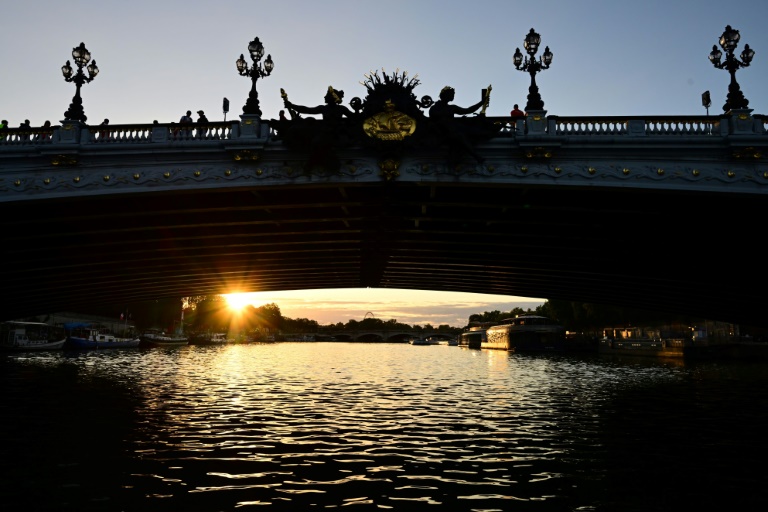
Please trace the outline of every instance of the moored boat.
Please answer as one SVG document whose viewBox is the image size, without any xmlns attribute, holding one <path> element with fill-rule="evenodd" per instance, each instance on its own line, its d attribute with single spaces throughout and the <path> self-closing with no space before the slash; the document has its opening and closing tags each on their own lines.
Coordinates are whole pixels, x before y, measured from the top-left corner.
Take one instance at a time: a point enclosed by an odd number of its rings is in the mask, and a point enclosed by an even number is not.
<svg viewBox="0 0 768 512">
<path fill-rule="evenodd" d="M 199 333 L 188 336 L 188 344 L 193 345 L 219 345 L 232 343 L 236 343 L 237 340 L 228 336 L 227 333 Z"/>
<path fill-rule="evenodd" d="M 169 347 L 184 346 L 189 344 L 189 338 L 186 336 L 181 334 L 175 335 L 169 335 L 162 331 L 155 329 L 150 329 L 140 335 L 140 346 L 153 347 Z"/>
<path fill-rule="evenodd" d="M 141 340 L 137 337 L 119 337 L 113 334 L 106 332 L 94 327 L 77 324 L 78 325 L 70 325 L 68 337 L 64 348 L 69 349 L 94 349 L 117 348 L 131 348 L 138 347 Z"/>
<path fill-rule="evenodd" d="M 0 347 L 4 350 L 17 351 L 40 350 L 58 350 L 62 349 L 66 341 L 66 335 L 63 328 L 56 326 L 52 326 L 41 322 L 7 321 L 0 324 Z"/>
<path fill-rule="evenodd" d="M 487 340 L 486 333 L 488 325 L 472 325 L 458 336 L 458 346 L 477 349 L 481 348 L 483 342 Z"/>
<path fill-rule="evenodd" d="M 502 320 L 499 324 L 489 327 L 486 332 L 486 339 L 480 343 L 482 348 L 506 350 L 516 352 L 536 352 L 565 350 L 565 328 L 553 320 L 543 316 L 528 314 L 524 314 L 511 318 Z"/>
<path fill-rule="evenodd" d="M 685 354 L 686 344 L 685 340 L 679 339 L 640 338 L 614 339 L 605 337 L 599 341 L 598 352 L 602 354 L 616 354 L 638 356 L 673 357 L 683 357 Z"/>
<path fill-rule="evenodd" d="M 413 337 L 415 338 L 410 338 L 408 341 L 409 344 L 414 345 L 424 346 L 429 345 L 435 345 L 438 343 L 437 340 L 433 340 L 428 338 L 418 337 Z"/>
</svg>

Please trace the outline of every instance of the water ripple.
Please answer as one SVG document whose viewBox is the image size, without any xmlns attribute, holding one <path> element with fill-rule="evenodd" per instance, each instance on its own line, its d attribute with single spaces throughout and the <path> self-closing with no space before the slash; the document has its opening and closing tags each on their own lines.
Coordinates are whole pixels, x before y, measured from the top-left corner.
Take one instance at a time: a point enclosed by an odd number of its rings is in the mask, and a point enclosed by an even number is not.
<svg viewBox="0 0 768 512">
<path fill-rule="evenodd" d="M 446 347 L 415 351 L 404 345 L 323 343 L 282 343 L 278 344 L 62 354 L 19 355 L 2 359 L 2 383 L 5 395 L 0 414 L 13 420 L 0 427 L 4 444 L 2 502 L 19 497 L 39 501 L 37 510 L 224 510 L 243 508 L 299 510 L 348 506 L 364 510 L 436 508 L 454 511 L 529 510 L 543 511 L 678 510 L 694 504 L 753 505 L 752 491 L 768 482 L 743 468 L 743 462 L 760 465 L 767 455 L 762 436 L 767 427 L 766 372 L 742 366 L 668 364 L 660 361 L 620 362 L 591 357 L 529 356 Z M 705 503 L 692 489 L 704 481 L 710 493 Z M 726 435 L 738 427 L 739 436 Z"/>
</svg>

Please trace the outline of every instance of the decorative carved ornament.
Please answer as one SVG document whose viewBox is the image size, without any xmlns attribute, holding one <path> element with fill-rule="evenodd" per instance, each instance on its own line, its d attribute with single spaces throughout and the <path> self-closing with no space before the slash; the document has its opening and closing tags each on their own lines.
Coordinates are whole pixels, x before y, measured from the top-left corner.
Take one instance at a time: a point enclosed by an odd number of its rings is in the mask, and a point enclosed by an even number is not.
<svg viewBox="0 0 768 512">
<path fill-rule="evenodd" d="M 385 178 L 386 181 L 390 181 L 400 176 L 399 170 L 400 162 L 396 160 L 392 159 L 387 159 L 379 162 L 379 166 L 381 170 L 381 176 Z"/>
<path fill-rule="evenodd" d="M 368 118 L 363 121 L 363 128 L 365 133 L 370 137 L 385 141 L 401 141 L 415 132 L 416 128 L 416 120 L 404 113 L 394 110 L 395 105 L 389 99 L 385 103 L 385 110 Z"/>
<path fill-rule="evenodd" d="M 71 166 L 75 165 L 79 162 L 75 157 L 67 155 L 56 155 L 51 158 L 51 164 L 55 166 Z"/>
</svg>

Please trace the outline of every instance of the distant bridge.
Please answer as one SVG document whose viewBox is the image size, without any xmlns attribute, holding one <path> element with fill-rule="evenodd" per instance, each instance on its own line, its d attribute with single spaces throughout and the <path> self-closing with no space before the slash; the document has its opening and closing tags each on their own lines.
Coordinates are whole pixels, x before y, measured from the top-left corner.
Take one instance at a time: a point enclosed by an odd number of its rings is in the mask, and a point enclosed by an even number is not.
<svg viewBox="0 0 768 512">
<path fill-rule="evenodd" d="M 329 331 L 321 334 L 315 333 L 285 334 L 285 338 L 289 340 L 306 341 L 321 341 L 321 338 L 333 337 L 336 341 L 358 341 L 381 342 L 407 342 L 409 339 L 421 337 L 428 338 L 433 337 L 440 340 L 448 340 L 456 337 L 443 332 L 433 331 L 422 332 L 397 330 L 340 330 L 338 331 Z"/>
<path fill-rule="evenodd" d="M 486 293 L 612 304 L 652 309 L 747 324 L 765 325 L 767 284 L 761 226 L 768 208 L 767 117 L 740 110 L 719 116 L 560 117 L 532 111 L 526 121 L 497 118 L 499 133 L 475 147 L 484 159 L 482 165 L 469 158 L 448 164 L 444 148 L 402 148 L 395 158 L 371 147 L 355 146 L 339 148 L 339 169 L 305 169 L 307 153 L 290 148 L 275 136 L 273 124 L 245 114 L 239 121 L 206 124 L 185 132 L 173 124 L 90 126 L 67 120 L 49 131 L 10 129 L 0 141 L 0 222 L 2 226 L 2 317 L 9 318 L 59 311 L 86 310 L 96 304 L 124 304 L 161 298 L 243 291 L 374 287 Z"/>
</svg>

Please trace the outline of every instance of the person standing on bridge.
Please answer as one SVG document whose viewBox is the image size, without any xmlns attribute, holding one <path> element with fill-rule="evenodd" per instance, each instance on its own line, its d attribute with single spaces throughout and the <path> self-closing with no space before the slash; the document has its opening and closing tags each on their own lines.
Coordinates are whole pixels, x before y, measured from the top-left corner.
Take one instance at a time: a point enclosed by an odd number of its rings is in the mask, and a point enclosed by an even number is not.
<svg viewBox="0 0 768 512">
<path fill-rule="evenodd" d="M 523 126 L 518 132 L 518 125 L 517 121 L 521 120 L 525 121 L 526 113 L 519 109 L 518 104 L 514 104 L 513 109 L 510 114 L 512 119 L 512 125 L 513 133 L 518 134 L 523 134 Z"/>
<path fill-rule="evenodd" d="M 21 136 L 22 140 L 28 140 L 30 139 L 30 135 L 29 131 L 31 131 L 31 126 L 30 122 L 27 118 L 23 123 L 20 124 L 19 129 L 22 130 Z"/>
<path fill-rule="evenodd" d="M 99 131 L 99 142 L 104 142 L 108 135 L 108 131 L 104 129 L 103 129 Z M 99 125 L 104 127 L 109 125 L 109 119 L 105 118 L 103 122 Z"/>
<path fill-rule="evenodd" d="M 197 134 L 198 138 L 203 139 L 205 134 L 207 131 L 207 125 L 209 121 L 202 110 L 197 111 L 198 117 L 197 124 L 199 125 L 197 129 Z"/>
<path fill-rule="evenodd" d="M 185 114 L 181 116 L 179 124 L 184 125 L 190 125 L 194 122 L 191 116 L 192 112 L 188 109 Z M 182 133 L 187 139 L 191 130 L 187 129 Z M 177 128 L 174 132 L 174 139 L 181 132 Z"/>
<path fill-rule="evenodd" d="M 8 121 L 4 119 L 0 122 L 0 141 L 5 140 L 6 136 L 6 132 L 8 127 Z"/>
<path fill-rule="evenodd" d="M 52 132 L 51 122 L 47 119 L 42 126 L 42 130 L 36 137 L 38 141 L 47 141 L 51 140 Z"/>
</svg>

